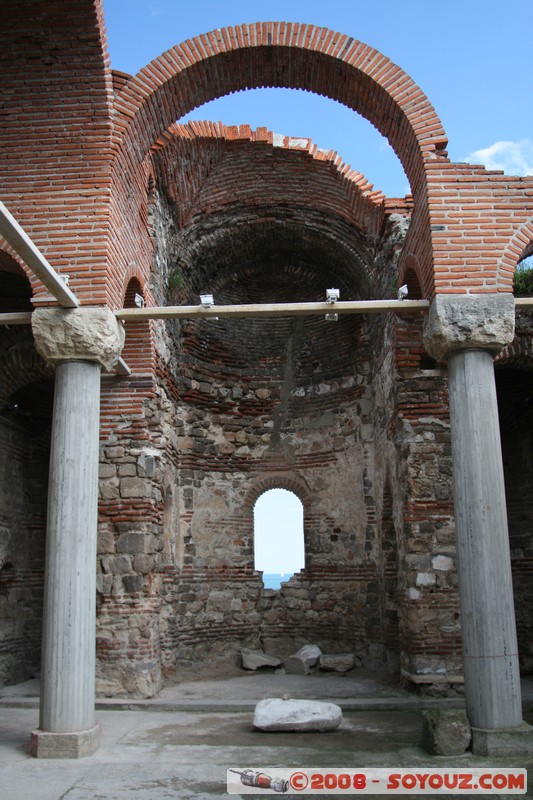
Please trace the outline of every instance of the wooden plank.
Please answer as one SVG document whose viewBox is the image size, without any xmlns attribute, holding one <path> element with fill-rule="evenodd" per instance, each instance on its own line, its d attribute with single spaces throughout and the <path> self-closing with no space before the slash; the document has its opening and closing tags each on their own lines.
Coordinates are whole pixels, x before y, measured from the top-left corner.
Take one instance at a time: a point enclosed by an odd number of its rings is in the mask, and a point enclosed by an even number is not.
<svg viewBox="0 0 533 800">
<path fill-rule="evenodd" d="M 402 313 L 415 313 L 429 310 L 429 300 L 366 300 L 364 301 L 340 301 L 332 304 L 325 302 L 299 303 L 223 305 L 209 307 L 197 306 L 183 306 L 128 308 L 115 311 L 117 318 L 123 320 L 172 319 L 187 318 L 227 318 L 300 316 L 322 314 L 361 314 L 391 312 Z"/>
</svg>

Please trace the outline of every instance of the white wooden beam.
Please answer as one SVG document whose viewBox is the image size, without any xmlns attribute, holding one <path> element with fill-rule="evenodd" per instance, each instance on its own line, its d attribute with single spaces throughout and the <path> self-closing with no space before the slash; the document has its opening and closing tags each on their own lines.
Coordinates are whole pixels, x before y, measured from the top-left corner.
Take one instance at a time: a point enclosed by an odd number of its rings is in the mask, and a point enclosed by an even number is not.
<svg viewBox="0 0 533 800">
<path fill-rule="evenodd" d="M 297 303 L 225 305 L 214 305 L 210 307 L 199 306 L 183 306 L 126 308 L 115 311 L 117 318 L 126 321 L 133 320 L 191 318 L 270 317 L 297 316 L 336 313 L 341 314 L 362 314 L 388 312 L 415 313 L 429 309 L 429 300 L 366 300 L 364 301 L 348 301 L 331 303 L 323 302 Z"/>
<path fill-rule="evenodd" d="M 32 311 L 27 311 L 25 312 L 10 312 L 0 313 L 0 325 L 12 325 L 31 324 Z"/>
</svg>

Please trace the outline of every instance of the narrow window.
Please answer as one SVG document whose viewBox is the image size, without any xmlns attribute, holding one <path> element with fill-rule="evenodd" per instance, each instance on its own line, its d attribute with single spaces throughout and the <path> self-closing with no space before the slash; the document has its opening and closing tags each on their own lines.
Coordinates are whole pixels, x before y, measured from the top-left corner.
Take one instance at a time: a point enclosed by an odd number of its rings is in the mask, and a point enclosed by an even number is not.
<svg viewBox="0 0 533 800">
<path fill-rule="evenodd" d="M 256 502 L 254 509 L 254 568 L 263 572 L 263 581 L 265 588 L 277 589 L 295 573 L 301 570 L 305 565 L 303 522 L 303 505 L 295 493 L 282 489 L 272 489 L 261 495 Z"/>
</svg>

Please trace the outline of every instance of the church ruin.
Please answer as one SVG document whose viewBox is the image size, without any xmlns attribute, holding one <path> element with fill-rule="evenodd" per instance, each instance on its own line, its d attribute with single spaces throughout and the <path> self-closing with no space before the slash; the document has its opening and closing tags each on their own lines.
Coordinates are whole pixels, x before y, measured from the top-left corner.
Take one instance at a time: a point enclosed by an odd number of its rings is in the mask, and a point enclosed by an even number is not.
<svg viewBox="0 0 533 800">
<path fill-rule="evenodd" d="M 311 640 L 327 652 L 353 652 L 367 668 L 384 671 L 418 691 L 445 692 L 464 685 L 476 753 L 526 752 L 530 734 L 522 725 L 519 672 L 533 669 L 531 620 L 533 437 L 532 325 L 527 304 L 512 295 L 515 265 L 533 252 L 533 180 L 448 161 L 443 124 L 419 87 L 384 55 L 348 36 L 312 26 L 270 22 L 218 30 L 171 48 L 134 76 L 110 70 L 101 0 L 76 0 L 66 21 L 61 8 L 47 1 L 24 8 L 9 0 L 2 12 L 1 200 L 56 272 L 47 283 L 6 229 L 0 243 L 0 680 L 3 685 L 28 679 L 42 667 L 41 725 L 34 735 L 34 753 L 45 756 L 64 746 L 84 755 L 97 748 L 100 734 L 94 723 L 94 683 L 101 694 L 150 697 L 192 668 L 235 665 L 242 646 L 287 655 Z M 320 150 L 309 139 L 211 123 L 178 123 L 190 110 L 224 94 L 262 86 L 304 89 L 340 101 L 368 119 L 392 145 L 410 182 L 411 196 L 387 198 L 336 154 Z M 276 592 L 266 589 L 254 565 L 254 504 L 271 487 L 295 492 L 304 507 L 305 566 Z M 382 310 L 308 313 L 225 316 L 217 307 L 324 303 L 329 287 L 339 288 L 340 302 L 393 301 Z M 216 304 L 205 313 L 166 317 L 153 309 L 197 306 L 206 291 Z M 396 291 L 405 283 L 409 292 L 403 312 Z"/>
</svg>

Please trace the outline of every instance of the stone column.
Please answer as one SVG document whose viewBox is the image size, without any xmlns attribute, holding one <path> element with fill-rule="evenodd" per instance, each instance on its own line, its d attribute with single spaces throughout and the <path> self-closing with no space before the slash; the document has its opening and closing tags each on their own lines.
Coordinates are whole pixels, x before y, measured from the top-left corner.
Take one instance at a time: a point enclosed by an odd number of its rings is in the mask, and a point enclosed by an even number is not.
<svg viewBox="0 0 533 800">
<path fill-rule="evenodd" d="M 533 742 L 530 727 L 522 723 L 521 694 L 504 482 L 493 360 L 493 354 L 512 341 L 514 334 L 514 297 L 506 295 L 437 296 L 431 307 L 425 330 L 425 347 L 436 360 L 448 362 L 457 556 L 462 622 L 466 707 L 473 734 L 472 752 L 485 755 L 516 755 L 529 753 Z"/>
<path fill-rule="evenodd" d="M 49 758 L 76 758 L 92 754 L 100 744 L 100 727 L 94 721 L 95 670 L 95 615 L 100 379 L 100 365 L 111 367 L 122 349 L 123 332 L 109 309 L 38 309 L 33 314 L 32 325 L 37 351 L 56 368 L 48 499 L 40 715 L 39 730 L 33 732 L 31 751 L 34 756 Z"/>
</svg>

